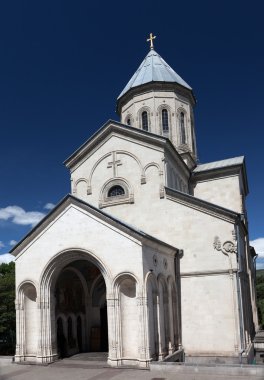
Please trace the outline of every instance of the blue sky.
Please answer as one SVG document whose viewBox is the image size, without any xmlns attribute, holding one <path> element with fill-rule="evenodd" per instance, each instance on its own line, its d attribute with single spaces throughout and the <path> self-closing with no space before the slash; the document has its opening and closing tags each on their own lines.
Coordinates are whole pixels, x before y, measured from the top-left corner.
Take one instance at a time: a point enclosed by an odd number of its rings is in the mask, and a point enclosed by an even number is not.
<svg viewBox="0 0 264 380">
<path fill-rule="evenodd" d="M 170 1 L 102 1 L 98 2 L 57 0 L 41 2 L 12 0 L 0 3 L 0 47 L 1 51 L 0 70 L 0 168 L 1 172 L 0 205 L 0 253 L 5 254 L 15 242 L 23 237 L 42 216 L 70 190 L 69 174 L 62 162 L 109 118 L 118 120 L 115 110 L 116 98 L 148 52 L 147 36 L 152 31 L 156 36 L 155 49 L 192 87 L 197 98 L 195 115 L 199 160 L 205 162 L 242 155 L 246 157 L 250 193 L 247 200 L 250 240 L 258 239 L 259 265 L 264 265 L 263 192 L 263 140 L 264 136 L 263 117 L 264 54 L 263 47 L 264 24 L 263 19 L 264 8 L 261 1 L 190 1 L 186 2 Z"/>
</svg>

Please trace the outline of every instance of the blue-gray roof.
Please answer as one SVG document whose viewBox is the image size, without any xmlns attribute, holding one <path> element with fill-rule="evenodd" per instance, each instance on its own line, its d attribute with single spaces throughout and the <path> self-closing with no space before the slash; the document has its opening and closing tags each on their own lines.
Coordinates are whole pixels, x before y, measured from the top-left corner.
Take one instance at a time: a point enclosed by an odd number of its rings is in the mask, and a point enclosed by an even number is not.
<svg viewBox="0 0 264 380">
<path fill-rule="evenodd" d="M 151 82 L 162 82 L 177 83 L 181 85 L 190 90 L 192 90 L 190 86 L 172 69 L 154 49 L 151 49 L 139 67 L 119 96 L 118 99 L 120 98 L 127 92 L 132 88 Z"/>
<path fill-rule="evenodd" d="M 203 164 L 199 164 L 194 170 L 195 173 L 210 170 L 222 168 L 229 167 L 229 166 L 242 165 L 244 161 L 244 156 L 238 156 L 240 157 L 236 157 L 219 161 L 212 162 Z"/>
</svg>

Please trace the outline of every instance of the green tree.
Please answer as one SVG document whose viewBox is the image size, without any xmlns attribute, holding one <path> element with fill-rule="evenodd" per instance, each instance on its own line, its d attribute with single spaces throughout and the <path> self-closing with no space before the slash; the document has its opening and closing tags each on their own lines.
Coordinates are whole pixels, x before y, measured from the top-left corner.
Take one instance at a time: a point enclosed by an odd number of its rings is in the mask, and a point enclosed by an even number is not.
<svg viewBox="0 0 264 380">
<path fill-rule="evenodd" d="M 256 286 L 257 303 L 258 313 L 260 328 L 264 329 L 264 273 L 261 269 L 261 271 L 257 271 Z"/>
<path fill-rule="evenodd" d="M 15 266 L 14 262 L 8 263 L 10 264 L 2 263 L 0 266 L 0 354 L 7 355 L 14 354 L 15 348 L 15 330 L 16 326 L 15 311 Z"/>
</svg>

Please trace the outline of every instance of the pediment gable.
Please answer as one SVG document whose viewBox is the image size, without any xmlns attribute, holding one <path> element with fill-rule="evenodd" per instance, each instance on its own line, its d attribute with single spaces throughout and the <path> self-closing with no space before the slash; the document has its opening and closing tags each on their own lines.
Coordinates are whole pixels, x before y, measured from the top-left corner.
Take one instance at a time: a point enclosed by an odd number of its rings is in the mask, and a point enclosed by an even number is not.
<svg viewBox="0 0 264 380">
<path fill-rule="evenodd" d="M 176 248 L 153 237 L 134 227 L 129 225 L 118 219 L 113 217 L 108 214 L 85 202 L 71 195 L 67 195 L 60 203 L 29 232 L 23 239 L 10 250 L 10 253 L 17 256 L 35 240 L 40 238 L 43 233 L 51 227 L 59 219 L 71 208 L 75 208 L 75 210 L 83 215 L 85 212 L 87 216 L 92 217 L 105 225 L 123 235 L 125 238 L 132 239 L 142 245 L 145 244 L 166 252 L 175 254 L 178 250 Z"/>
<path fill-rule="evenodd" d="M 158 135 L 125 125 L 115 121 L 110 120 L 106 123 L 79 148 L 69 157 L 64 162 L 65 166 L 72 171 L 102 145 L 113 136 L 116 136 L 127 139 L 141 145 L 145 145 L 146 147 L 160 150 L 165 152 L 173 158 L 182 171 L 189 175 L 189 170 L 187 166 L 180 155 L 173 146 L 169 139 L 162 136 Z"/>
</svg>

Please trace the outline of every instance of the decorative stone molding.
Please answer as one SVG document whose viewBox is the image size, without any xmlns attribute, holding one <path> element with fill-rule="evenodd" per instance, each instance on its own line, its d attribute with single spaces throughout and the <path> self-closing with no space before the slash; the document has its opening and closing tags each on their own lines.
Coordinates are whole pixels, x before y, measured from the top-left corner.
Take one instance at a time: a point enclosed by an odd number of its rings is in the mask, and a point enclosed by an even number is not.
<svg viewBox="0 0 264 380">
<path fill-rule="evenodd" d="M 115 178 L 106 182 L 103 187 L 101 192 L 99 204 L 99 208 L 116 205 L 128 203 L 134 203 L 134 195 L 130 185 L 125 179 L 121 178 Z M 124 194 L 111 197 L 108 196 L 108 191 L 114 186 L 121 186 L 124 190 Z"/>
<path fill-rule="evenodd" d="M 178 255 L 180 259 L 182 259 L 184 255 L 184 250 L 180 249 L 179 251 L 178 249 Z"/>
<path fill-rule="evenodd" d="M 141 184 L 146 184 L 146 177 L 147 176 L 143 175 L 141 177 Z"/>
<path fill-rule="evenodd" d="M 154 266 L 157 266 L 158 264 L 158 259 L 156 254 L 154 254 L 153 257 L 153 262 Z"/>
<path fill-rule="evenodd" d="M 160 198 L 161 199 L 165 198 L 165 190 L 163 185 L 161 183 L 160 188 L 159 194 Z"/>
<path fill-rule="evenodd" d="M 228 240 L 226 241 L 222 244 L 218 236 L 215 236 L 213 245 L 215 250 L 220 251 L 226 255 L 228 256 L 229 254 L 234 253 L 236 254 L 237 252 L 237 247 L 236 243 Z"/>
</svg>

